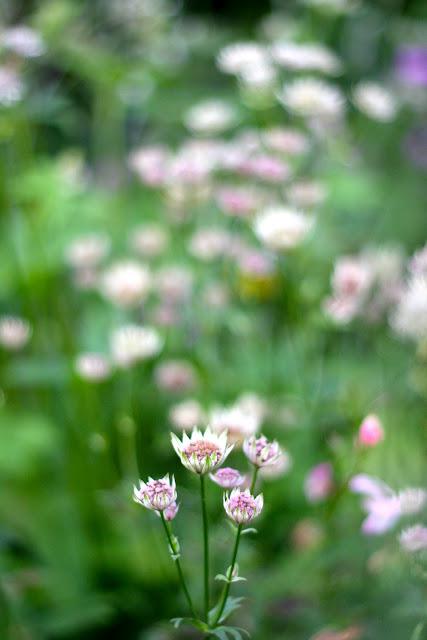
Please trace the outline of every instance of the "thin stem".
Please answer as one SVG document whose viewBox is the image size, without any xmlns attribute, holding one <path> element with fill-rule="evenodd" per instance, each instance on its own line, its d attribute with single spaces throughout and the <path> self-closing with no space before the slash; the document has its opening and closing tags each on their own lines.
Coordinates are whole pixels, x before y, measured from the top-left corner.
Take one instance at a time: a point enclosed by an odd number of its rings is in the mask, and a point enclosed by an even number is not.
<svg viewBox="0 0 427 640">
<path fill-rule="evenodd" d="M 206 622 L 208 622 L 209 606 L 209 537 L 208 524 L 206 500 L 205 483 L 205 479 L 204 475 L 200 475 L 201 500 L 202 506 L 203 533 L 204 551 L 204 609 Z"/>
<path fill-rule="evenodd" d="M 250 488 L 250 492 L 253 496 L 259 469 L 259 467 L 255 466 L 254 465 L 254 469 L 251 484 Z"/>
<path fill-rule="evenodd" d="M 194 608 L 191 597 L 186 584 L 182 569 L 179 558 L 175 558 L 174 561 L 177 568 L 180 583 L 186 597 L 192 616 L 197 619 L 197 615 Z M 161 518 L 166 534 L 170 548 L 175 557 L 178 553 L 180 549 L 177 549 L 175 541 L 172 535 L 164 515 L 163 511 L 159 511 Z"/>
<path fill-rule="evenodd" d="M 239 524 L 237 530 L 235 542 L 232 555 L 232 559 L 230 567 L 226 572 L 226 576 L 228 580 L 225 585 L 221 598 L 217 615 L 212 627 L 215 628 L 220 620 L 224 610 L 229 593 L 234 569 L 236 562 L 240 538 L 243 524 Z"/>
</svg>

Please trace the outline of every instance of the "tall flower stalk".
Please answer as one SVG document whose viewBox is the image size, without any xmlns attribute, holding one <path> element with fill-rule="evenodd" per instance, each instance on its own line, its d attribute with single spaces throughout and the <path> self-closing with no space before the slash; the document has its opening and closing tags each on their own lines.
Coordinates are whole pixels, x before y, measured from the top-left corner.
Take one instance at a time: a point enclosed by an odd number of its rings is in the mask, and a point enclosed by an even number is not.
<svg viewBox="0 0 427 640">
<path fill-rule="evenodd" d="M 208 621 L 209 609 L 209 526 L 207 512 L 206 497 L 205 476 L 200 474 L 201 503 L 202 511 L 203 535 L 204 568 L 204 612 L 205 620 Z"/>
</svg>

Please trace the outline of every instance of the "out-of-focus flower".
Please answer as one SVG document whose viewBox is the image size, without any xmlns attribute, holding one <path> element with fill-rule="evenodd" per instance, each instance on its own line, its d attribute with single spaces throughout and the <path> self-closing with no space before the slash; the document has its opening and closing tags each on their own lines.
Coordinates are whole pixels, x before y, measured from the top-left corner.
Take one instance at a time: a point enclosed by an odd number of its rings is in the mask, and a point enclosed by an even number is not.
<svg viewBox="0 0 427 640">
<path fill-rule="evenodd" d="M 190 239 L 188 250 L 191 254 L 201 260 L 206 261 L 210 261 L 225 255 L 230 244 L 230 234 L 223 229 L 210 227 L 212 228 L 200 229 L 195 232 Z"/>
<path fill-rule="evenodd" d="M 415 553 L 427 549 L 427 527 L 420 524 L 416 524 L 402 531 L 399 536 L 399 541 L 403 550 L 410 553 Z"/>
<path fill-rule="evenodd" d="M 272 127 L 274 128 L 267 129 L 263 132 L 262 139 L 265 146 L 271 150 L 291 156 L 301 155 L 309 149 L 309 141 L 306 135 L 295 129 L 280 127 Z"/>
<path fill-rule="evenodd" d="M 68 264 L 75 269 L 92 269 L 98 266 L 101 261 L 106 257 L 110 249 L 110 240 L 104 234 L 88 234 L 75 239 L 67 246 L 65 256 Z"/>
<path fill-rule="evenodd" d="M 209 427 L 203 433 L 197 428 L 193 428 L 190 439 L 184 431 L 181 441 L 173 432 L 171 435 L 172 444 L 183 465 L 189 470 L 197 474 L 202 475 L 213 471 L 221 466 L 233 448 L 233 445 L 228 445 L 226 431 L 218 435 L 212 432 Z"/>
<path fill-rule="evenodd" d="M 153 258 L 163 253 L 167 247 L 168 243 L 168 236 L 165 230 L 157 224 L 146 224 L 135 229 L 130 236 L 130 243 L 134 250 L 145 257 Z"/>
<path fill-rule="evenodd" d="M 179 505 L 174 501 L 167 507 L 163 510 L 163 514 L 166 521 L 172 521 L 176 516 L 179 510 Z"/>
<path fill-rule="evenodd" d="M 46 50 L 43 39 L 39 33 L 27 26 L 23 25 L 17 25 L 3 31 L 0 35 L 0 46 L 20 56 L 27 58 L 40 57 Z"/>
<path fill-rule="evenodd" d="M 273 480 L 279 477 L 288 473 L 292 466 L 292 459 L 289 453 L 283 450 L 274 463 L 264 467 L 260 468 L 260 476 L 264 479 L 269 480 Z"/>
<path fill-rule="evenodd" d="M 416 488 L 408 488 L 401 491 L 397 494 L 401 513 L 403 515 L 413 515 L 419 513 L 426 504 L 427 500 L 427 492 L 423 489 L 415 487 Z"/>
<path fill-rule="evenodd" d="M 24 94 L 24 85 L 19 75 L 12 67 L 0 66 L 0 105 L 5 107 L 10 106 L 20 101 Z"/>
<path fill-rule="evenodd" d="M 314 223 L 313 219 L 298 211 L 287 207 L 275 206 L 266 209 L 258 214 L 254 223 L 254 231 L 258 238 L 270 249 L 278 251 L 290 249 L 300 245 L 313 227 Z"/>
<path fill-rule="evenodd" d="M 418 126 L 414 128 L 404 137 L 403 148 L 408 158 L 413 165 L 422 170 L 427 170 L 427 127 L 423 126 Z"/>
<path fill-rule="evenodd" d="M 131 153 L 128 160 L 129 166 L 138 176 L 143 183 L 152 186 L 160 186 L 164 185 L 169 176 L 169 166 L 171 158 L 169 151 L 166 147 L 160 146 L 153 146 L 151 147 L 144 147 L 136 150 Z"/>
<path fill-rule="evenodd" d="M 170 304 L 182 302 L 189 298 L 192 290 L 193 282 L 193 275 L 188 267 L 177 265 L 169 265 L 161 268 L 155 275 L 155 286 L 157 291 L 161 297 Z"/>
<path fill-rule="evenodd" d="M 427 243 L 423 248 L 415 252 L 409 262 L 409 270 L 412 275 L 423 275 L 427 278 Z"/>
<path fill-rule="evenodd" d="M 224 508 L 229 518 L 239 525 L 248 523 L 258 516 L 261 512 L 263 508 L 263 495 L 259 494 L 256 498 L 250 493 L 249 489 L 242 491 L 235 487 L 230 494 L 224 494 Z"/>
<path fill-rule="evenodd" d="M 245 476 L 241 475 L 239 471 L 235 469 L 228 467 L 223 467 L 214 474 L 210 474 L 211 480 L 223 488 L 228 489 L 234 488 L 242 485 L 245 480 Z"/>
<path fill-rule="evenodd" d="M 269 441 L 265 436 L 261 435 L 260 437 L 252 436 L 244 441 L 243 446 L 243 451 L 250 462 L 257 467 L 265 467 L 271 465 L 275 465 L 280 459 L 282 452 L 277 441 Z"/>
<path fill-rule="evenodd" d="M 125 307 L 130 307 L 135 306 L 144 301 L 150 290 L 152 283 L 152 278 L 150 272 L 147 267 L 136 262 L 129 260 L 115 263 L 106 270 L 102 275 L 100 285 L 101 291 L 105 297 L 118 306 Z"/>
<path fill-rule="evenodd" d="M 236 113 L 233 107 L 225 102 L 220 100 L 206 100 L 192 107 L 185 115 L 185 123 L 188 128 L 195 133 L 200 134 L 216 134 L 226 130 L 233 126 L 236 121 Z"/>
<path fill-rule="evenodd" d="M 89 352 L 79 354 L 76 359 L 74 364 L 77 375 L 88 381 L 95 382 L 100 382 L 108 378 L 111 374 L 111 365 L 108 359 L 102 354 Z"/>
<path fill-rule="evenodd" d="M 253 434 L 259 429 L 260 423 L 260 417 L 254 412 L 245 410 L 237 404 L 230 407 L 221 407 L 217 406 L 213 408 L 210 414 L 210 421 L 211 429 L 216 433 L 221 433 L 227 430 L 228 440 L 234 444 L 241 444 L 244 439 Z"/>
<path fill-rule="evenodd" d="M 277 97 L 283 106 L 292 112 L 303 117 L 333 120 L 340 118 L 343 113 L 345 104 L 343 95 L 338 87 L 316 78 L 304 78 L 298 78 L 285 85 Z"/>
<path fill-rule="evenodd" d="M 341 62 L 333 52 L 323 45 L 319 43 L 298 43 L 287 41 L 279 41 L 272 45 L 271 50 L 273 59 L 282 67 L 295 71 L 306 71 L 319 72 L 331 75 L 339 74 L 341 67 Z"/>
<path fill-rule="evenodd" d="M 306 497 L 309 502 L 314 503 L 320 502 L 326 499 L 332 492 L 334 488 L 333 473 L 332 467 L 330 463 L 324 462 L 313 467 L 308 473 L 304 482 L 304 492 Z"/>
<path fill-rule="evenodd" d="M 328 629 L 321 631 L 311 638 L 309 640 L 359 640 L 362 638 L 363 630 L 360 626 L 352 626 L 340 631 L 336 631 Z M 309 0 L 313 2 L 315 0 Z"/>
<path fill-rule="evenodd" d="M 193 429 L 194 427 L 203 423 L 206 421 L 206 417 L 202 407 L 199 402 L 193 399 L 188 399 L 172 406 L 169 412 L 169 420 L 175 428 L 188 431 Z"/>
<path fill-rule="evenodd" d="M 217 65 L 222 72 L 237 75 L 244 72 L 248 69 L 261 66 L 265 66 L 269 64 L 269 55 L 267 49 L 258 43 L 254 42 L 235 42 L 221 49 L 217 57 Z"/>
<path fill-rule="evenodd" d="M 367 517 L 362 524 L 362 531 L 368 535 L 380 535 L 388 531 L 393 528 L 401 516 L 401 510 L 399 498 L 386 484 L 381 481 L 366 474 L 360 474 L 353 477 L 349 483 L 349 487 L 352 492 L 362 494 L 365 498 L 363 504 L 363 508 L 367 513 Z"/>
<path fill-rule="evenodd" d="M 161 363 L 156 366 L 154 374 L 156 383 L 159 388 L 171 392 L 180 392 L 192 390 L 196 385 L 196 372 L 192 364 L 183 360 L 171 360 Z"/>
<path fill-rule="evenodd" d="M 113 361 L 119 366 L 126 368 L 131 366 L 140 361 L 156 355 L 161 350 L 163 342 L 158 332 L 154 328 L 136 325 L 125 325 L 112 332 L 111 339 L 111 348 Z"/>
<path fill-rule="evenodd" d="M 416 87 L 423 87 L 427 86 L 427 47 L 420 45 L 404 45 L 398 49 L 395 64 L 397 74 L 399 79 L 405 84 Z"/>
<path fill-rule="evenodd" d="M 325 532 L 319 522 L 310 518 L 306 518 L 298 522 L 293 529 L 291 535 L 292 542 L 295 548 L 301 550 L 308 550 L 319 547 L 325 536 Z"/>
<path fill-rule="evenodd" d="M 223 283 L 219 282 L 212 282 L 205 287 L 202 295 L 203 301 L 207 306 L 213 308 L 220 309 L 226 306 L 229 301 L 230 296 L 229 291 Z"/>
<path fill-rule="evenodd" d="M 235 186 L 237 187 L 221 187 L 216 193 L 216 198 L 218 205 L 226 214 L 239 217 L 246 217 L 255 210 L 259 204 L 260 196 L 253 188 Z"/>
<path fill-rule="evenodd" d="M 16 316 L 0 316 L 0 345 L 4 347 L 6 350 L 17 351 L 21 349 L 26 345 L 30 338 L 32 333 L 32 329 L 30 323 L 24 319 Z"/>
<path fill-rule="evenodd" d="M 427 337 L 427 276 L 423 275 L 414 275 L 410 280 L 404 289 L 396 308 L 391 317 L 391 325 L 395 332 L 400 335 L 416 341 L 421 341 Z"/>
<path fill-rule="evenodd" d="M 287 195 L 290 203 L 296 207 L 300 207 L 304 209 L 311 209 L 323 204 L 327 196 L 327 191 L 325 186 L 319 182 L 304 180 L 292 183 L 287 191 Z"/>
<path fill-rule="evenodd" d="M 365 417 L 360 426 L 357 440 L 359 445 L 363 447 L 374 447 L 384 440 L 384 429 L 381 422 L 377 416 L 373 414 L 370 414 Z"/>
<path fill-rule="evenodd" d="M 240 172 L 248 176 L 252 176 L 260 180 L 270 183 L 281 183 L 288 179 L 291 173 L 290 166 L 281 159 L 269 154 L 259 154 L 248 158 L 243 162 L 241 164 L 239 168 Z"/>
<path fill-rule="evenodd" d="M 353 92 L 353 101 L 357 108 L 370 118 L 383 122 L 388 122 L 394 119 L 397 112 L 397 103 L 395 97 L 384 87 L 378 84 L 371 82 L 361 82 L 355 88 Z"/>
<path fill-rule="evenodd" d="M 177 497 L 176 486 L 174 476 L 170 479 L 168 474 L 161 479 L 155 480 L 149 477 L 148 482 L 139 481 L 139 489 L 134 485 L 133 494 L 134 501 L 151 510 L 158 511 L 163 511 L 171 506 L 175 502 Z"/>
</svg>

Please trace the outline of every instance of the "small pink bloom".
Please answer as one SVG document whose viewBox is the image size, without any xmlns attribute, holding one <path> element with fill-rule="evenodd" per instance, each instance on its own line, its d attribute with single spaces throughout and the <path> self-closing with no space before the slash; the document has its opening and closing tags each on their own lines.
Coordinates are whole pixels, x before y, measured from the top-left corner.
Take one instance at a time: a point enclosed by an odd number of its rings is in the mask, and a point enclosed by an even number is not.
<svg viewBox="0 0 427 640">
<path fill-rule="evenodd" d="M 245 440 L 243 444 L 243 450 L 246 456 L 252 464 L 258 467 L 263 467 L 269 465 L 275 464 L 282 454 L 280 447 L 276 441 L 270 441 L 264 436 L 262 435 L 257 438 L 253 436 Z"/>
<path fill-rule="evenodd" d="M 210 474 L 211 480 L 223 488 L 227 489 L 234 488 L 240 486 L 244 482 L 245 478 L 238 470 L 229 467 L 225 467 L 220 469 L 214 474 Z"/>
<path fill-rule="evenodd" d="M 314 503 L 323 501 L 330 495 L 334 487 L 332 467 L 330 464 L 325 462 L 317 465 L 310 470 L 306 477 L 304 485 L 304 491 L 308 501 Z"/>
<path fill-rule="evenodd" d="M 406 552 L 413 553 L 426 549 L 427 549 L 427 528 L 419 524 L 413 526 L 402 531 L 399 537 L 399 541 L 401 546 Z"/>
<path fill-rule="evenodd" d="M 155 480 L 150 477 L 147 484 L 140 480 L 140 484 L 139 489 L 134 486 L 133 495 L 134 501 L 151 510 L 158 511 L 163 511 L 175 503 L 177 495 L 174 477 L 172 477 L 171 481 L 168 474 L 161 479 Z"/>
<path fill-rule="evenodd" d="M 384 440 L 384 430 L 380 420 L 376 415 L 370 414 L 363 420 L 360 426 L 358 434 L 358 444 L 364 447 L 374 447 Z"/>
<path fill-rule="evenodd" d="M 224 508 L 229 518 L 237 524 L 245 524 L 251 521 L 261 513 L 263 506 L 263 495 L 259 494 L 256 498 L 250 493 L 249 489 L 242 491 L 236 487 L 230 494 L 224 494 Z"/>
<path fill-rule="evenodd" d="M 174 500 L 163 512 L 166 521 L 172 521 L 176 516 L 179 510 L 179 505 Z"/>
</svg>

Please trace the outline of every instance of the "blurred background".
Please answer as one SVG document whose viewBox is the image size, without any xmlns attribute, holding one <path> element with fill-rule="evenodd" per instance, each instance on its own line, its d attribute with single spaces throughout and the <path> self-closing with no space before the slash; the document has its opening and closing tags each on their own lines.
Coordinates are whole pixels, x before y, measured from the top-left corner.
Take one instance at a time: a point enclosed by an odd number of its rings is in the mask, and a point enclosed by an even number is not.
<svg viewBox="0 0 427 640">
<path fill-rule="evenodd" d="M 15 640 L 162 640 L 200 637 L 196 631 L 173 630 L 168 620 L 186 609 L 157 517 L 132 502 L 132 486 L 140 478 L 175 473 L 181 507 L 174 525 L 183 549 L 183 562 L 194 594 L 200 594 L 202 545 L 196 480 L 181 466 L 170 445 L 170 434 L 210 423 L 216 432 L 227 428 L 237 445 L 229 463 L 244 471 L 248 468 L 240 449 L 241 438 L 259 431 L 279 441 L 284 451 L 280 464 L 261 478 L 266 507 L 257 524 L 258 535 L 246 536 L 240 551 L 240 572 L 249 580 L 232 587 L 245 600 L 233 620 L 256 640 L 422 640 L 427 637 L 426 558 L 400 531 L 425 520 L 427 361 L 427 6 L 423 0 L 306 0 L 238 3 L 225 0 L 1 0 L 0 23 L 0 638 Z M 231 533 L 224 519 L 221 490 L 211 482 L 208 495 L 212 532 L 212 575 L 224 571 L 223 560 L 231 551 Z M 380 479 L 365 501 L 351 489 L 355 473 Z M 367 416 L 381 436 L 363 441 L 359 427 Z"/>
</svg>

